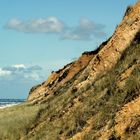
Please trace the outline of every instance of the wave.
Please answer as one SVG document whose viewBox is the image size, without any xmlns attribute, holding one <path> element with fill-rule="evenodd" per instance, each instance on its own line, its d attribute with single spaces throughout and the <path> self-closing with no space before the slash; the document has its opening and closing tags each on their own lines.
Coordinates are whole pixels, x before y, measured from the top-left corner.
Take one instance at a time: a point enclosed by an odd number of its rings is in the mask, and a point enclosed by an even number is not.
<svg viewBox="0 0 140 140">
<path fill-rule="evenodd" d="M 21 103 L 25 101 L 25 99 L 0 99 L 0 109 L 1 109 L 13 106 Z"/>
</svg>

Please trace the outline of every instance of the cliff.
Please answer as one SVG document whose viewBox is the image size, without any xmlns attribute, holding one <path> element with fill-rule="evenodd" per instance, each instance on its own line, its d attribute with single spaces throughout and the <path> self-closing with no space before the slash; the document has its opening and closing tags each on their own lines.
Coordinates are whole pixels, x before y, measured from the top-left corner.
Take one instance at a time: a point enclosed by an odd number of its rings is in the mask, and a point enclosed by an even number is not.
<svg viewBox="0 0 140 140">
<path fill-rule="evenodd" d="M 140 30 L 140 26 L 139 3 L 137 3 L 134 7 L 132 6 L 128 6 L 127 11 L 126 9 L 125 15 L 122 21 L 115 31 L 111 38 L 109 39 L 105 42 L 103 42 L 97 50 L 91 52 L 87 52 L 83 53 L 81 57 L 76 61 L 71 63 L 71 64 L 66 65 L 64 68 L 52 73 L 52 74 L 48 79 L 48 80 L 39 85 L 36 86 L 32 88 L 29 94 L 28 100 L 30 101 L 41 100 L 45 97 L 51 94 L 57 94 L 58 91 L 62 88 L 70 84 L 71 89 L 76 87 L 78 90 L 87 84 L 92 84 L 92 83 L 98 76 L 99 75 L 107 73 L 113 66 L 115 66 L 118 61 L 121 57 L 124 51 L 129 47 L 131 43 L 134 39 L 136 35 L 139 31 Z"/>
<path fill-rule="evenodd" d="M 58 140 L 136 140 L 140 139 L 140 2 L 137 2 L 136 5 L 128 7 L 121 22 L 117 27 L 113 35 L 106 41 L 101 44 L 97 50 L 83 53 L 79 59 L 67 65 L 63 68 L 52 73 L 48 79 L 41 84 L 33 87 L 29 93 L 27 104 L 26 106 L 22 106 L 13 111 L 15 115 L 21 108 L 26 115 L 23 120 L 29 120 L 26 126 L 18 126 L 20 134 L 14 133 L 17 139 L 27 140 L 25 139 Z M 2 129 L 1 129 L 0 135 L 6 138 L 2 133 Z"/>
<path fill-rule="evenodd" d="M 53 73 L 48 79 L 48 80 L 43 83 L 42 84 L 32 88 L 29 95 L 28 100 L 29 101 L 36 104 L 43 104 L 41 103 L 49 104 L 50 108 L 53 108 L 49 110 L 55 112 L 50 115 L 46 116 L 47 120 L 43 123 L 55 124 L 53 128 L 55 131 L 57 124 L 62 128 L 57 135 L 61 139 L 84 139 L 82 140 L 89 139 L 128 139 L 130 136 L 130 139 L 140 136 L 139 118 L 140 106 L 139 108 L 140 102 L 139 92 L 140 86 L 139 78 L 140 52 L 140 1 L 134 6 L 129 6 L 126 11 L 121 23 L 119 24 L 111 38 L 105 42 L 101 44 L 97 50 L 90 52 L 85 52 L 78 60 L 67 65 L 62 69 Z M 40 128 L 40 123 L 37 127 L 36 133 L 38 133 L 38 128 Z M 59 124 L 63 122 L 65 124 Z M 53 134 L 57 132 L 51 132 Z M 50 135 L 48 132 L 46 135 Z"/>
</svg>

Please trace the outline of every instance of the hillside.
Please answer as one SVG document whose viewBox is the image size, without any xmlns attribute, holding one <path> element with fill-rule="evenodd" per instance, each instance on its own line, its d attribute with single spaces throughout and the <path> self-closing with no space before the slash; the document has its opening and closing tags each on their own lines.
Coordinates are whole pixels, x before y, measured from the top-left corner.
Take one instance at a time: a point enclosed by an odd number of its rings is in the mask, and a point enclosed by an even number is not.
<svg viewBox="0 0 140 140">
<path fill-rule="evenodd" d="M 33 87 L 30 91 L 27 102 L 18 106 L 5 109 L 0 112 L 0 139 L 6 139 L 11 140 L 15 139 L 28 140 L 140 140 L 140 1 L 136 5 L 128 7 L 121 22 L 117 27 L 113 35 L 106 41 L 101 44 L 97 50 L 83 53 L 79 59 L 67 65 L 63 68 L 52 73 L 48 79 L 41 84 Z"/>
</svg>

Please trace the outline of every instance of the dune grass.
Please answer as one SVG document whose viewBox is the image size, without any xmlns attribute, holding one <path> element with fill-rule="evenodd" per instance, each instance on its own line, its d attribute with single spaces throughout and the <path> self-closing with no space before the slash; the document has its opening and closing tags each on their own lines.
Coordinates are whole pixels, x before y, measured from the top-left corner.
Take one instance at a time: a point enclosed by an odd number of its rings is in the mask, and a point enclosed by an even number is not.
<svg viewBox="0 0 140 140">
<path fill-rule="evenodd" d="M 33 105 L 26 103 L 21 104 L 3 109 L 0 110 L 0 139 L 3 140 L 17 140 L 21 137 L 24 136 L 33 125 L 37 117 L 39 111 L 42 107 L 43 106 L 35 105 L 33 107 Z"/>
</svg>

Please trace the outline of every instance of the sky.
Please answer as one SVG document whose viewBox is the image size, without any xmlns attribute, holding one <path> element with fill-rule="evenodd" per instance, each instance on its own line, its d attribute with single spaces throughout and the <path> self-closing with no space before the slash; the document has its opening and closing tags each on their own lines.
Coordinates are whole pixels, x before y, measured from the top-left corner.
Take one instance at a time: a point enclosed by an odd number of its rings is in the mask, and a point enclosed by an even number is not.
<svg viewBox="0 0 140 140">
<path fill-rule="evenodd" d="M 52 70 L 53 71 L 59 69 L 68 63 L 76 59 L 85 51 L 90 51 L 95 49 L 104 41 L 111 36 L 117 26 L 121 20 L 128 5 L 134 4 L 138 0 L 0 0 L 0 98 L 13 98 L 26 99 L 29 93 L 29 89 L 33 86 L 42 82 L 47 79 Z"/>
</svg>

